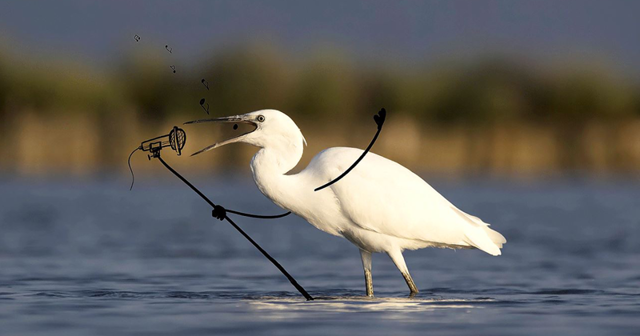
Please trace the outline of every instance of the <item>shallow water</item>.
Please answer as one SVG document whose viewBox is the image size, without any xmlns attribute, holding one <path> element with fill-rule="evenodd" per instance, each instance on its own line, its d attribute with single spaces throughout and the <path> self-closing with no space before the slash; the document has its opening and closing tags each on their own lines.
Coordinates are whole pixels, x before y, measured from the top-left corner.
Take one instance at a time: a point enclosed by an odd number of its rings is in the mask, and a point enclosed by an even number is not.
<svg viewBox="0 0 640 336">
<path fill-rule="evenodd" d="M 284 277 L 227 223 L 211 219 L 209 207 L 178 181 L 141 177 L 131 193 L 125 180 L 35 182 L 0 180 L 0 335 L 218 334 L 313 335 L 341 334 L 392 335 L 437 333 L 447 335 L 489 334 L 498 335 L 566 335 L 639 334 L 640 318 L 640 183 L 633 181 L 603 183 L 566 181 L 531 183 L 526 185 L 496 181 L 431 182 L 457 206 L 492 223 L 509 241 L 500 257 L 492 257 L 477 250 L 447 250 L 431 249 L 405 252 L 406 261 L 421 292 L 411 299 L 403 279 L 386 255 L 375 254 L 372 264 L 376 299 L 364 298 L 364 282 L 358 250 L 345 240 L 322 233 L 293 215 L 280 220 L 263 221 L 234 216 L 236 222 L 278 260 L 317 300 L 307 303 Z M 249 177 L 230 177 L 223 180 L 194 180 L 210 198 L 232 209 L 273 214 L 281 211 L 258 192 Z"/>
</svg>

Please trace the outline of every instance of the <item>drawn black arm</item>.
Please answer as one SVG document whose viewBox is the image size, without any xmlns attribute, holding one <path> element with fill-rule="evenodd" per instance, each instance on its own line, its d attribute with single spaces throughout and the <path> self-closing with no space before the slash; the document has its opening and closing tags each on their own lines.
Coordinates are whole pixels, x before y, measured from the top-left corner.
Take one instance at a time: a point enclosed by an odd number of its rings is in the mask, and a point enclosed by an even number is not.
<svg viewBox="0 0 640 336">
<path fill-rule="evenodd" d="M 344 172 L 339 176 L 333 180 L 313 190 L 318 191 L 323 189 L 337 182 L 347 175 L 366 155 L 370 150 L 377 139 L 381 131 L 383 125 L 386 118 L 386 111 L 383 107 L 377 114 L 373 116 L 374 120 L 378 126 L 377 131 L 372 140 L 368 146 L 358 159 Z"/>
</svg>

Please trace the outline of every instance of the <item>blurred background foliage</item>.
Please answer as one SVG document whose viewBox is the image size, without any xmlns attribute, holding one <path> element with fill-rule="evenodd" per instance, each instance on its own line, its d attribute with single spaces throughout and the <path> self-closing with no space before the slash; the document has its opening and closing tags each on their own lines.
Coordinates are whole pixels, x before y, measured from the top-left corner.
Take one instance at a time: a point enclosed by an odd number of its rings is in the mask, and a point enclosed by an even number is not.
<svg viewBox="0 0 640 336">
<path fill-rule="evenodd" d="M 458 159 L 446 166 L 438 166 L 427 160 L 413 161 L 413 168 L 446 173 L 490 171 L 495 159 L 490 152 L 507 151 L 506 157 L 517 157 L 519 149 L 503 149 L 494 142 L 515 141 L 510 139 L 490 140 L 505 127 L 516 133 L 528 127 L 538 129 L 528 137 L 539 140 L 540 136 L 552 139 L 547 155 L 554 157 L 535 164 L 534 172 L 586 170 L 638 172 L 640 159 L 634 151 L 640 140 L 636 137 L 616 137 L 623 126 L 636 125 L 640 117 L 640 86 L 602 64 L 586 64 L 563 68 L 550 64 L 531 64 L 524 60 L 505 56 L 486 56 L 465 62 L 445 61 L 405 67 L 397 64 L 356 63 L 338 49 L 322 49 L 307 59 L 292 60 L 269 44 L 247 44 L 213 52 L 189 68 L 176 63 L 176 74 L 171 71 L 169 60 L 142 48 L 136 48 L 117 62 L 116 71 L 99 71 L 80 64 L 54 60 L 46 61 L 0 54 L 0 116 L 4 126 L 16 128 L 33 144 L 20 147 L 25 150 L 56 138 L 41 132 L 72 131 L 73 127 L 88 128 L 98 149 L 79 149 L 78 172 L 90 172 L 103 169 L 121 169 L 122 148 L 108 149 L 112 137 L 127 138 L 128 147 L 155 133 L 162 134 L 166 124 L 205 117 L 198 101 L 205 96 L 212 116 L 239 114 L 263 108 L 277 108 L 290 115 L 296 122 L 326 131 L 339 120 L 352 130 L 335 129 L 335 145 L 365 146 L 374 128 L 368 119 L 383 106 L 390 112 L 390 124 L 397 120 L 409 120 L 419 135 L 434 129 L 448 133 L 446 141 L 440 143 L 439 151 L 456 151 L 457 142 L 472 143 L 466 150 L 485 157 L 472 164 L 466 159 Z M 30 154 L 14 153 L 13 158 L 23 164 L 5 160 L 3 170 L 21 173 L 48 173 L 50 160 L 26 159 Z M 78 124 L 62 122 L 62 129 L 51 129 L 47 120 L 52 118 L 82 119 L 87 122 Z M 603 142 L 607 149 L 593 158 L 589 141 Z M 527 171 L 527 162 L 509 164 L 511 173 Z M 44 124 L 31 134 L 25 115 Z M 417 149 L 407 155 L 426 156 L 419 144 Z M 241 154 L 237 159 L 224 161 L 232 164 L 245 163 Z M 125 128 L 118 126 L 127 121 L 141 126 Z M 483 155 L 478 143 L 486 142 L 489 149 Z M 210 90 L 206 90 L 200 81 L 203 77 L 208 81 Z M 59 162 L 68 155 L 62 147 Z M 86 155 L 100 150 L 106 155 Z M 382 137 L 399 138 L 389 132 Z M 362 137 L 354 137 L 352 132 L 363 133 Z M 61 163 L 58 170 L 69 171 Z M 532 151 L 545 149 L 533 145 Z M 631 148 L 623 148 L 626 141 Z M 89 165 L 81 162 L 97 161 Z"/>
<path fill-rule="evenodd" d="M 570 70 L 538 69 L 522 61 L 500 57 L 488 57 L 471 62 L 430 65 L 414 68 L 357 65 L 338 53 L 323 52 L 309 62 L 290 62 L 274 48 L 262 46 L 248 46 L 222 51 L 209 57 L 197 66 L 201 70 L 198 74 L 180 71 L 173 75 L 167 60 L 150 53 L 135 53 L 120 61 L 118 69 L 114 74 L 101 73 L 77 63 L 69 64 L 58 62 L 42 63 L 25 58 L 13 59 L 0 54 L 0 112 L 4 116 L 10 111 L 32 109 L 43 116 L 55 110 L 87 113 L 114 112 L 127 106 L 141 118 L 159 121 L 191 109 L 199 109 L 197 103 L 202 95 L 201 78 L 207 78 L 212 96 L 210 100 L 211 110 L 234 114 L 270 107 L 279 108 L 295 118 L 329 119 L 339 115 L 369 116 L 383 106 L 394 112 L 411 116 L 428 123 L 462 123 L 522 121 L 559 123 L 598 120 L 604 122 L 640 116 L 640 86 L 620 76 L 616 77 L 610 69 L 596 68 L 588 65 Z"/>
</svg>

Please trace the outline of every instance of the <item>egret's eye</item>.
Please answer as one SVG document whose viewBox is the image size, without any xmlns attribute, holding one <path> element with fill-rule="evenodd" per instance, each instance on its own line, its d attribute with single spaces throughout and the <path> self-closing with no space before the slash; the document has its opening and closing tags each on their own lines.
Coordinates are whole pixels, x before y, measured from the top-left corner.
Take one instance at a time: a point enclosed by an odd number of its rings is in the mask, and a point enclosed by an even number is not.
<svg viewBox="0 0 640 336">
<path fill-rule="evenodd" d="M 262 122 L 266 121 L 265 120 L 265 117 L 263 115 L 259 115 L 257 118 L 257 121 Z"/>
</svg>

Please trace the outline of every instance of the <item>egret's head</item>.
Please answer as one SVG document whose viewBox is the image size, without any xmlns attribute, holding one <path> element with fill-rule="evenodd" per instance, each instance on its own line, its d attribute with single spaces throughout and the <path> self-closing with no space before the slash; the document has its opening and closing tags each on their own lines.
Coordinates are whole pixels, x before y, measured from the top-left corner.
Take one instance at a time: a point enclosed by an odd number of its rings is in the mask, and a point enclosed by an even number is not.
<svg viewBox="0 0 640 336">
<path fill-rule="evenodd" d="M 191 121 L 184 124 L 210 122 L 233 123 L 243 123 L 251 125 L 256 128 L 237 137 L 216 143 L 209 146 L 191 155 L 196 155 L 227 144 L 238 142 L 244 142 L 258 147 L 279 146 L 301 146 L 307 143 L 298 127 L 289 116 L 277 110 L 267 109 L 234 116 L 224 117 Z"/>
</svg>

